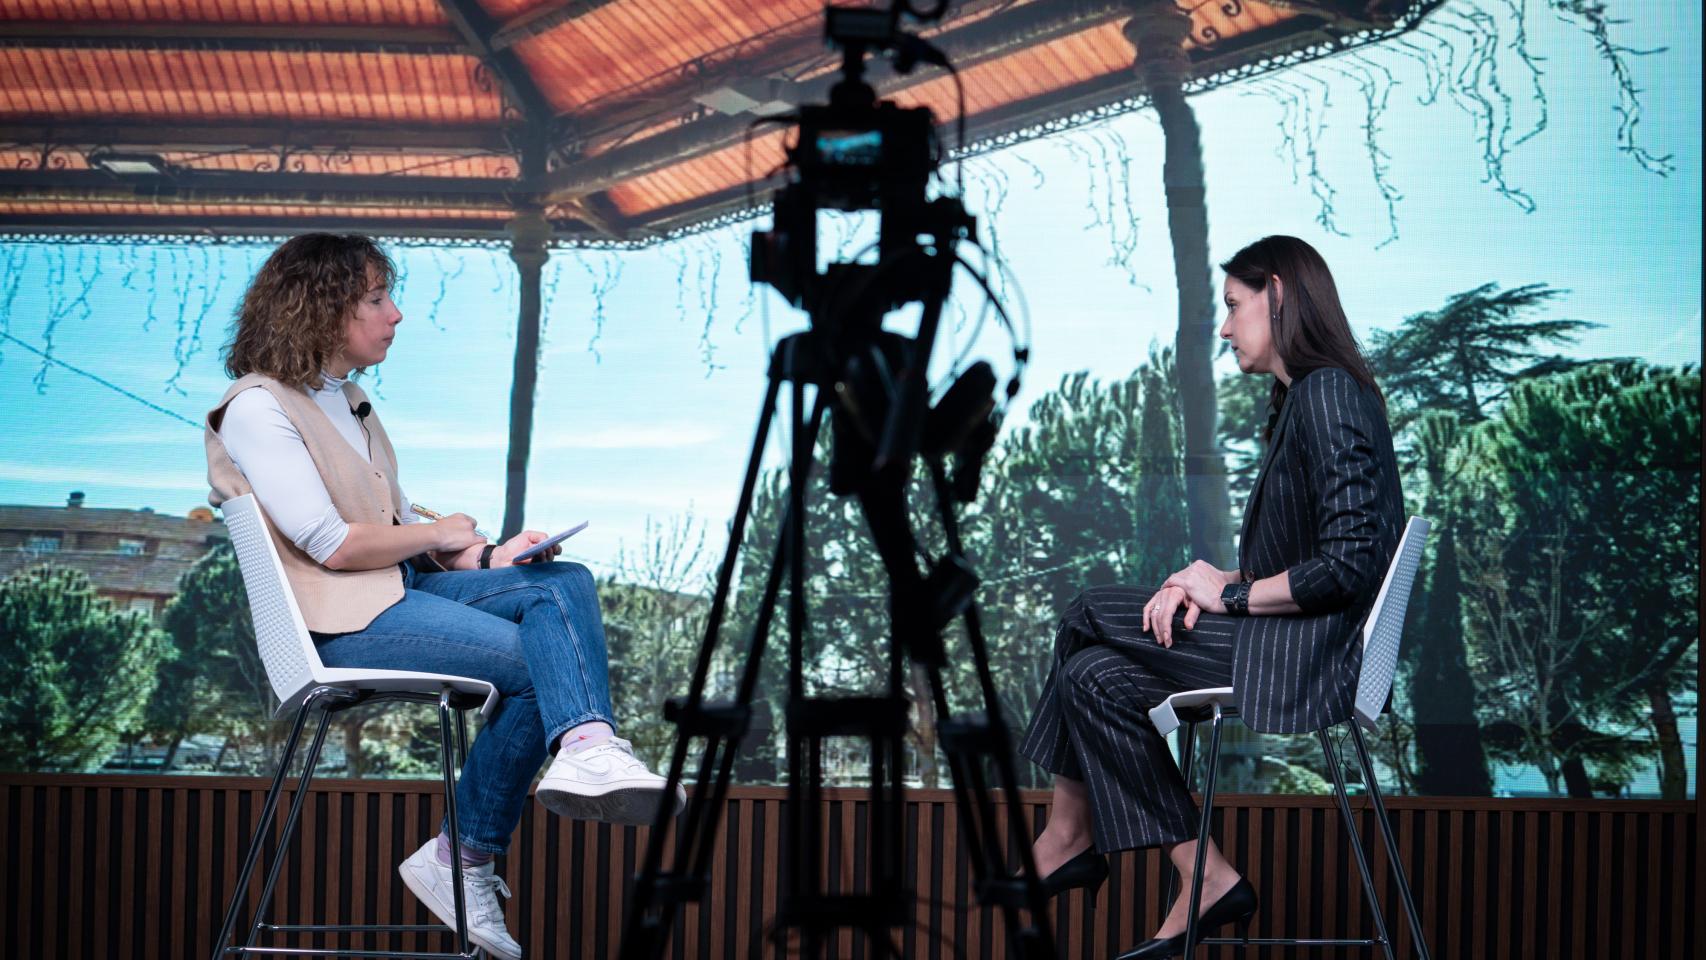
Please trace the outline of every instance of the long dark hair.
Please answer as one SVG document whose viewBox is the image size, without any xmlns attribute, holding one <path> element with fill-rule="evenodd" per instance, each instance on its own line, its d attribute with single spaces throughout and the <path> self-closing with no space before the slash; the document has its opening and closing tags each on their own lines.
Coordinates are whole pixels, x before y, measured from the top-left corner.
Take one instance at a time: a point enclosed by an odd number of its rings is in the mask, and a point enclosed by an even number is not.
<svg viewBox="0 0 1706 960">
<path fill-rule="evenodd" d="M 1296 380 L 1319 368 L 1332 367 L 1342 368 L 1357 381 L 1373 390 L 1384 408 L 1386 401 L 1350 328 L 1329 269 L 1319 252 L 1300 238 L 1273 234 L 1247 245 L 1219 266 L 1224 272 L 1255 291 L 1267 293 L 1272 343 L 1288 374 Z M 1287 386 L 1275 378 L 1269 403 L 1276 415 L 1287 395 Z M 1268 280 L 1277 275 L 1284 290 L 1283 300 Z M 1271 417 L 1263 439 L 1270 439 L 1274 421 Z"/>
<path fill-rule="evenodd" d="M 369 268 L 387 288 L 396 276 L 392 260 L 366 236 L 311 233 L 290 238 L 270 255 L 250 284 L 237 313 L 230 340 L 222 350 L 227 373 L 234 379 L 251 372 L 264 374 L 287 385 L 315 389 L 322 385 L 321 372 L 341 348 L 349 313 L 369 290 Z"/>
</svg>

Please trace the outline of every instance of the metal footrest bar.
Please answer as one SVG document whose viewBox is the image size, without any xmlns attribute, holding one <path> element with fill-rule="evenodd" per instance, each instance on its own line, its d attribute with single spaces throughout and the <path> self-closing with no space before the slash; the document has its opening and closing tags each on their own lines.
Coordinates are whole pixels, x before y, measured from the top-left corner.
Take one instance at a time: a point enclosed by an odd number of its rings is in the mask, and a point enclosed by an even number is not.
<svg viewBox="0 0 1706 960">
<path fill-rule="evenodd" d="M 232 946 L 224 952 L 231 954 L 276 955 L 354 958 L 384 958 L 398 960 L 479 960 L 485 955 L 477 949 L 469 953 L 373 951 L 343 950 L 337 949 L 248 946 Z"/>
<path fill-rule="evenodd" d="M 1200 945 L 1257 946 L 1298 946 L 1305 947 L 1358 946 L 1365 947 L 1385 945 L 1386 941 L 1379 939 L 1319 939 L 1297 938 L 1234 938 L 1204 938 L 1198 941 Z"/>
<path fill-rule="evenodd" d="M 261 930 L 280 933 L 389 933 L 400 932 L 453 933 L 452 927 L 442 924 L 325 924 L 311 925 L 295 924 L 289 925 L 261 924 Z"/>
</svg>

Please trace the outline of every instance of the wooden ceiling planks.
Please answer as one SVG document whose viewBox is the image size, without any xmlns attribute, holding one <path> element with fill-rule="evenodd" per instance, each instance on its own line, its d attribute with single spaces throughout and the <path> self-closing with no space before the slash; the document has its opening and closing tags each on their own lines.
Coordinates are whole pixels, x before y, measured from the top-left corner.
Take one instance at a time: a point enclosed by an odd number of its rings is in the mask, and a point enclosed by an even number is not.
<svg viewBox="0 0 1706 960">
<path fill-rule="evenodd" d="M 282 119 L 305 121 L 429 121 L 449 124 L 496 123 L 502 115 L 501 97 L 475 77 L 478 59 L 463 55 L 412 55 L 381 51 L 366 55 L 348 52 L 180 50 L 0 47 L 0 114 L 137 119 L 211 120 Z"/>
<path fill-rule="evenodd" d="M 343 0 L 336 5 L 298 0 L 0 0 L 0 30 L 8 22 L 45 22 L 113 21 L 133 23 L 317 24 L 331 22 L 366 25 L 444 25 L 447 21 L 437 0 Z"/>
<path fill-rule="evenodd" d="M 0 217 L 83 202 L 94 220 L 122 206 L 128 219 L 174 205 L 160 183 L 113 175 L 107 195 L 79 200 L 50 194 L 55 170 L 82 175 L 78 187 L 92 190 L 87 154 L 104 149 L 155 155 L 170 168 L 220 180 L 264 200 L 267 172 L 308 175 L 325 184 L 324 209 L 360 213 L 352 228 L 385 232 L 387 198 L 399 193 L 374 177 L 431 179 L 446 211 L 467 200 L 470 220 L 492 219 L 487 195 L 537 196 L 553 210 L 599 210 L 616 217 L 614 234 L 638 239 L 724 212 L 753 176 L 761 178 L 781 161 L 784 133 L 760 130 L 749 151 L 741 138 L 748 117 L 720 115 L 695 99 L 741 79 L 782 80 L 784 95 L 820 100 L 836 57 L 822 42 L 822 0 L 475 0 L 492 21 L 491 35 L 463 39 L 439 0 L 357 0 L 337 5 L 293 0 L 0 0 L 0 173 L 8 174 Z M 928 33 L 960 63 L 971 136 L 1047 119 L 1050 102 L 1071 110 L 1124 98 L 1135 55 L 1122 30 L 1127 8 L 1109 0 L 960 0 Z M 1304 6 L 1245 0 L 1174 0 L 1193 20 L 1185 49 L 1220 70 L 1264 55 L 1367 28 L 1356 0 L 1323 0 Z M 551 110 L 546 174 L 519 179 L 526 113 L 505 104 L 504 86 L 468 46 L 512 53 Z M 872 72 L 883 93 L 907 105 L 927 105 L 947 124 L 959 109 L 953 81 L 931 67 L 899 79 L 880 66 Z M 558 224 L 565 231 L 613 230 L 603 214 L 599 222 Z M 187 190 L 173 216 L 196 207 Z M 243 204 L 223 204 L 222 222 Z"/>
</svg>

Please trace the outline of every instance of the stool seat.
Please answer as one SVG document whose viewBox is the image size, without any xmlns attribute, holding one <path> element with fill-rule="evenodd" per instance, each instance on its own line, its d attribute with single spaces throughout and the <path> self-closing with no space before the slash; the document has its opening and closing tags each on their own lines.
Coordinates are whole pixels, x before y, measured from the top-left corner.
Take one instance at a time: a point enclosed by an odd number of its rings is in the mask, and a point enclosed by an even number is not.
<svg viewBox="0 0 1706 960">
<path fill-rule="evenodd" d="M 1373 731 L 1389 699 L 1403 621 L 1429 527 L 1427 519 L 1410 518 L 1361 632 L 1363 655 L 1354 713 L 1348 720 L 1363 780 L 1413 934 L 1416 953 L 1423 960 L 1429 959 L 1424 933 L 1366 747 L 1362 728 Z M 1193 880 L 1190 885 L 1184 955 L 1192 956 L 1198 945 L 1283 946 L 1381 946 L 1389 960 L 1396 960 L 1356 820 L 1349 803 L 1339 756 L 1328 733 L 1332 724 L 1315 729 L 1332 780 L 1334 794 L 1378 933 L 1375 939 L 1271 938 L 1202 938 L 1197 926 L 1207 844 L 1197 844 Z M 1199 837 L 1210 837 L 1223 720 L 1238 716 L 1236 687 L 1223 686 L 1175 692 L 1149 710 L 1149 719 L 1162 736 L 1179 729 L 1180 768 L 1188 787 L 1191 777 L 1196 725 L 1207 722 L 1212 728 L 1205 775 Z"/>
<path fill-rule="evenodd" d="M 1148 711 L 1151 722 L 1162 736 L 1168 735 L 1185 723 L 1206 722 L 1212 718 L 1214 705 L 1219 705 L 1224 716 L 1234 716 L 1237 712 L 1235 688 L 1229 686 L 1198 689 L 1171 694 L 1165 701 Z"/>
<path fill-rule="evenodd" d="M 267 922 L 266 914 L 334 713 L 359 704 L 402 701 L 437 705 L 439 715 L 440 749 L 447 824 L 452 846 L 460 846 L 460 833 L 455 798 L 455 772 L 466 752 L 466 710 L 475 708 L 488 717 L 500 700 L 495 686 L 484 680 L 443 674 L 371 668 L 331 668 L 323 664 L 283 569 L 267 520 L 253 494 L 245 494 L 221 505 L 248 599 L 258 652 L 278 701 L 274 717 L 295 713 L 295 720 L 228 905 L 214 949 L 214 960 L 232 954 L 286 954 L 296 956 L 420 957 L 474 960 L 485 953 L 468 940 L 460 858 L 453 858 L 456 926 L 405 924 L 280 924 Z M 386 933 L 434 931 L 452 934 L 458 949 L 453 953 L 356 951 L 256 944 L 263 931 L 272 935 Z M 232 941 L 248 887 L 277 812 L 279 798 L 309 714 L 318 707 L 320 715 L 246 939 L 240 944 Z"/>
</svg>

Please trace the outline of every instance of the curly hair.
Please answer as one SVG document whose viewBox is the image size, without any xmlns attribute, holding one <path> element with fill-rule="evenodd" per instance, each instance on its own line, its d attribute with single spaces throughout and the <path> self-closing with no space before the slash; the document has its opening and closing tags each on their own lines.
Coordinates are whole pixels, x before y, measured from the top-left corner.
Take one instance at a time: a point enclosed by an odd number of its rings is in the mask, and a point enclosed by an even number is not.
<svg viewBox="0 0 1706 960">
<path fill-rule="evenodd" d="M 335 358 L 342 345 L 348 317 L 371 287 L 369 271 L 388 289 L 395 276 L 394 264 L 372 239 L 363 236 L 313 233 L 291 238 L 277 248 L 258 271 L 244 295 L 235 318 L 231 338 L 221 351 L 226 371 L 234 380 L 250 373 L 263 374 L 290 386 L 318 389 L 323 383 L 321 372 Z"/>
</svg>

